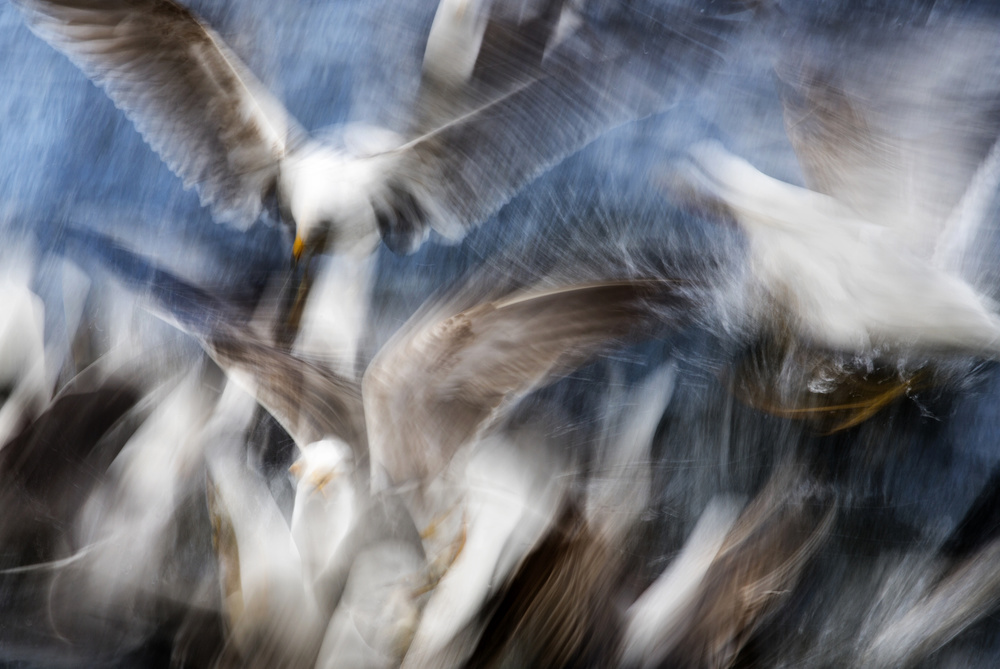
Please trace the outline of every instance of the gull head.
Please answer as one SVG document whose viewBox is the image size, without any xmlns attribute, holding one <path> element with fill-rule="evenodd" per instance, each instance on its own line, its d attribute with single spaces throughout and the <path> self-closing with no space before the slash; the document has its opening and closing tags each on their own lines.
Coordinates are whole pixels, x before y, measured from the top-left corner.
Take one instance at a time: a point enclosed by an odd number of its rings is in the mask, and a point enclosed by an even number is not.
<svg viewBox="0 0 1000 669">
<path fill-rule="evenodd" d="M 353 455 L 349 445 L 337 439 L 329 438 L 308 445 L 301 449 L 302 454 L 288 470 L 297 479 L 299 487 L 326 494 L 327 486 L 353 473 L 354 469 Z"/>
</svg>

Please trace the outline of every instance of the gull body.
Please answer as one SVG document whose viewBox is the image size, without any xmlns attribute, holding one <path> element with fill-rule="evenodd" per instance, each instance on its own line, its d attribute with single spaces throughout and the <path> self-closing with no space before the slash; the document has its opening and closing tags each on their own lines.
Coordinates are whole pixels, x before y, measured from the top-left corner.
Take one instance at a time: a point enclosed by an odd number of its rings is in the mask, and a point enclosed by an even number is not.
<svg viewBox="0 0 1000 669">
<path fill-rule="evenodd" d="M 323 617 L 307 580 L 299 551 L 280 512 L 264 480 L 245 466 L 240 453 L 220 449 L 208 462 L 207 495 L 218 561 L 225 616 L 230 626 L 234 648 L 242 666 L 278 666 L 299 667 L 312 666 L 322 637 Z"/>
<path fill-rule="evenodd" d="M 305 446 L 290 470 L 297 481 L 295 498 L 291 521 L 291 533 L 300 553 L 307 579 L 313 583 L 330 560 L 354 524 L 358 507 L 358 493 L 352 483 L 354 475 L 353 455 L 351 449 L 339 440 L 328 439 Z"/>
<path fill-rule="evenodd" d="M 766 321 L 776 312 L 790 318 L 803 336 L 815 345 L 838 350 L 864 351 L 893 346 L 993 351 L 1000 343 L 1000 321 L 965 281 L 932 265 L 905 247 L 905 235 L 896 228 L 865 220 L 835 198 L 773 179 L 714 143 L 699 146 L 691 151 L 709 186 L 730 208 L 748 235 L 754 294 L 748 302 L 764 311 L 756 316 Z"/>
<path fill-rule="evenodd" d="M 458 449 L 481 438 L 506 417 L 517 401 L 616 344 L 631 338 L 661 319 L 680 324 L 690 315 L 692 298 L 681 285 L 667 280 L 622 280 L 545 288 L 511 293 L 494 300 L 463 293 L 418 311 L 393 337 L 370 364 L 361 382 L 372 463 L 373 488 L 415 483 L 422 488 L 444 470 Z"/>
<path fill-rule="evenodd" d="M 564 442 L 544 434 L 544 426 L 508 428 L 471 445 L 463 476 L 454 476 L 453 485 L 461 490 L 459 501 L 465 521 L 463 547 L 431 594 L 403 666 L 408 668 L 457 666 L 489 660 L 490 642 L 477 649 L 483 634 L 495 639 L 498 629 L 508 630 L 517 623 L 504 617 L 504 608 L 484 618 L 480 612 L 492 609 L 498 596 L 521 598 L 532 608 L 541 609 L 554 603 L 545 598 L 571 597 L 573 604 L 553 607 L 542 628 L 557 630 L 543 642 L 556 647 L 586 636 L 583 619 L 575 615 L 593 604 L 588 598 L 600 601 L 600 592 L 617 577 L 620 556 L 604 549 L 622 544 L 649 503 L 650 481 L 646 466 L 654 433 L 673 390 L 674 369 L 668 366 L 628 392 L 613 392 L 604 415 L 596 464 L 586 473 L 564 456 Z M 578 521 L 582 524 L 574 541 L 581 550 L 551 557 L 554 562 L 535 566 L 556 573 L 580 573 L 576 591 L 535 593 L 523 583 L 536 584 L 534 571 L 521 572 L 527 559 L 540 545 L 565 540 L 562 514 L 575 495 L 573 486 L 585 482 L 586 491 Z M 593 592 L 581 583 L 595 585 Z"/>
<path fill-rule="evenodd" d="M 0 385 L 9 389 L 8 394 L 0 407 L 0 445 L 6 443 L 17 431 L 24 417 L 33 415 L 40 411 L 49 398 L 46 386 L 46 363 L 44 333 L 44 303 L 28 286 L 28 268 L 7 262 L 7 271 L 0 275 L 0 300 L 5 305 L 0 316 Z"/>
<path fill-rule="evenodd" d="M 983 22 L 958 19 L 933 26 L 904 26 L 890 32 L 860 28 L 849 36 L 817 26 L 808 28 L 777 12 L 773 63 L 787 135 L 800 165 L 805 188 L 775 179 L 713 141 L 699 143 L 689 151 L 696 167 L 692 180 L 736 221 L 747 236 L 749 271 L 748 290 L 739 297 L 755 330 L 788 331 L 813 349 L 859 354 L 864 358 L 958 351 L 994 355 L 1000 343 L 1000 322 L 990 302 L 972 286 L 977 278 L 963 262 L 979 230 L 985 228 L 987 205 L 1000 186 L 996 143 L 1000 130 L 995 110 L 1000 100 L 1000 79 L 996 75 L 997 33 Z"/>
<path fill-rule="evenodd" d="M 379 240 L 377 221 L 371 198 L 377 187 L 387 159 L 383 157 L 374 158 L 356 157 L 318 142 L 312 141 L 290 155 L 282 161 L 278 185 L 279 198 L 297 227 L 297 234 L 304 244 L 319 234 L 329 235 L 325 242 L 339 251 L 366 257 L 373 251 Z"/>
</svg>

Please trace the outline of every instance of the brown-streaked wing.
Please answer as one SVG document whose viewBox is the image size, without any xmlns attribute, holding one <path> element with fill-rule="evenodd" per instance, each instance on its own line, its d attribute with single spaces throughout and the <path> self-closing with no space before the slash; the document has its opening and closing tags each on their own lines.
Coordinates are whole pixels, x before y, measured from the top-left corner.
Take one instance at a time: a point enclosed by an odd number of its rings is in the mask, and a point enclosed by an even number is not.
<svg viewBox="0 0 1000 669">
<path fill-rule="evenodd" d="M 253 223 L 261 211 L 263 195 L 275 185 L 278 161 L 301 132 L 286 111 L 213 30 L 189 10 L 169 0 L 16 0 L 32 30 L 71 60 L 122 109 L 150 145 L 187 186 L 196 186 L 204 204 L 212 207 L 217 218 L 246 227 Z"/>
<path fill-rule="evenodd" d="M 577 15 L 573 3 L 537 0 L 525 20 L 518 22 L 509 2 L 494 2 L 479 49 L 476 66 L 463 86 L 443 86 L 424 79 L 411 134 L 416 137 L 398 149 L 385 177 L 385 187 L 374 199 L 384 240 L 396 252 L 414 249 L 431 227 L 446 237 L 459 238 L 496 211 L 537 176 L 612 129 L 666 109 L 675 104 L 681 90 L 719 61 L 726 37 L 743 23 L 738 19 L 721 20 L 709 12 L 699 14 L 689 7 L 659 7 L 657 16 L 646 15 L 626 6 L 617 7 L 613 19 Z"/>
<path fill-rule="evenodd" d="M 364 376 L 362 387 L 373 467 L 381 465 L 394 483 L 426 479 L 442 471 L 458 448 L 475 437 L 479 430 L 502 416 L 504 409 L 529 392 L 578 367 L 615 342 L 620 342 L 654 322 L 659 308 L 683 308 L 687 301 L 674 282 L 636 280 L 579 285 L 525 293 L 486 302 L 461 311 L 452 303 L 427 310 L 412 318 L 377 355 Z"/>
<path fill-rule="evenodd" d="M 366 442 L 364 416 L 359 385 L 316 363 L 311 362 L 259 339 L 249 332 L 233 327 L 220 328 L 203 340 L 203 345 L 212 357 L 230 374 L 239 373 L 238 380 L 249 379 L 257 399 L 301 447 L 333 435 L 352 446 L 355 457 L 360 460 L 366 453 Z"/>
</svg>

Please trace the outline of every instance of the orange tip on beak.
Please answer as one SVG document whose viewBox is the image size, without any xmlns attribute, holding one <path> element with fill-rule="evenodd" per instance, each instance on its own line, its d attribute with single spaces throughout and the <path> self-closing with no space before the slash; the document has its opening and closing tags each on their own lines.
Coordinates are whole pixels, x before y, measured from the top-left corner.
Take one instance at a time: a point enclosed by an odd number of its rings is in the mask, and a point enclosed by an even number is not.
<svg viewBox="0 0 1000 669">
<path fill-rule="evenodd" d="M 299 261 L 304 249 L 304 243 L 301 237 L 297 234 L 296 234 L 293 246 L 293 257 L 295 261 Z"/>
</svg>

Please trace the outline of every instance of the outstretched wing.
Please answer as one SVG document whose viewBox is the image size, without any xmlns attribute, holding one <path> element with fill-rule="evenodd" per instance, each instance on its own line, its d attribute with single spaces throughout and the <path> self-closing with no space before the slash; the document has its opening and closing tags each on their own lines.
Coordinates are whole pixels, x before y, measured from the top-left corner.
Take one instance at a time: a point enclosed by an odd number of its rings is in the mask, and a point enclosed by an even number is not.
<svg viewBox="0 0 1000 669">
<path fill-rule="evenodd" d="M 673 105 L 685 84 L 697 78 L 718 58 L 725 35 L 743 23 L 738 19 L 721 20 L 681 5 L 657 8 L 657 16 L 643 14 L 631 7 L 618 6 L 606 16 L 586 16 L 572 4 L 556 0 L 459 2 L 443 1 L 428 41 L 422 85 L 412 131 L 416 138 L 397 150 L 374 204 L 384 242 L 397 253 L 413 251 L 432 229 L 455 240 L 500 208 L 535 177 L 611 129 Z M 441 16 L 461 12 L 450 24 Z M 477 21 L 467 18 L 478 11 L 484 15 Z"/>
<path fill-rule="evenodd" d="M 372 463 L 383 466 L 394 483 L 430 478 L 445 467 L 453 454 L 517 399 L 581 365 L 614 342 L 619 342 L 653 320 L 657 305 L 671 309 L 685 306 L 685 299 L 672 283 L 657 281 L 624 281 L 566 287 L 487 302 L 445 318 L 455 307 L 451 305 L 414 317 L 383 349 L 367 369 L 362 385 Z"/>
<path fill-rule="evenodd" d="M 188 187 L 196 186 L 204 204 L 211 207 L 217 218 L 247 227 L 261 212 L 261 197 L 275 185 L 278 161 L 285 153 L 291 139 L 300 132 L 284 108 L 215 33 L 187 9 L 169 0 L 16 0 L 33 31 L 65 55 L 108 94 L 136 126 L 144 138 Z"/>
</svg>

